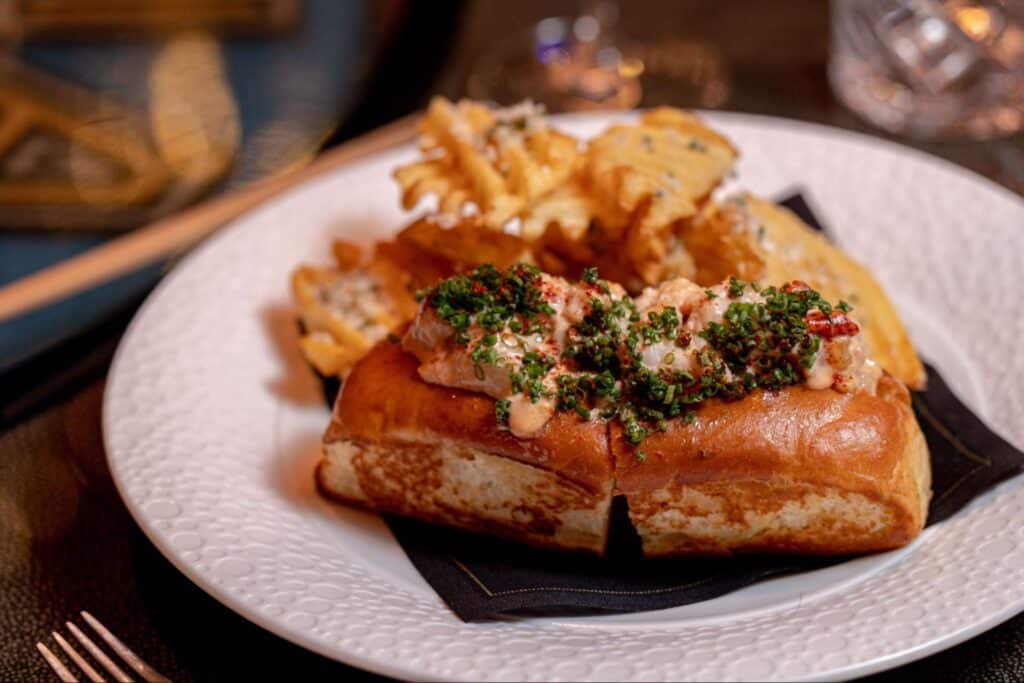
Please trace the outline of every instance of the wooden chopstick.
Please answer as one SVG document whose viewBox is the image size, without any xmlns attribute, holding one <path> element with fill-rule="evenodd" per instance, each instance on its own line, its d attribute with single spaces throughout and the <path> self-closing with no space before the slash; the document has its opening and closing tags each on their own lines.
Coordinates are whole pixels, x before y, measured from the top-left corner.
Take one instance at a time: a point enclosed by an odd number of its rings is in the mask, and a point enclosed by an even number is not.
<svg viewBox="0 0 1024 683">
<path fill-rule="evenodd" d="M 173 216 L 158 221 L 56 264 L 19 279 L 0 288 L 0 322 L 95 286 L 164 258 L 180 254 L 225 224 L 248 210 L 294 186 L 338 167 L 374 153 L 413 140 L 416 134 L 416 122 L 422 115 L 415 112 L 327 152 L 308 165 L 255 182 L 240 190 L 197 205 Z"/>
</svg>

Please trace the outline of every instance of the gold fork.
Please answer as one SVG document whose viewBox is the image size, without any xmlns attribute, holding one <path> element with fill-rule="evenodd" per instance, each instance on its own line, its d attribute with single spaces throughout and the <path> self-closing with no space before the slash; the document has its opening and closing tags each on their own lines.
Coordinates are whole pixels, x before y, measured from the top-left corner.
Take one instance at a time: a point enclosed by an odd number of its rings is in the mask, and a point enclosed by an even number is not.
<svg viewBox="0 0 1024 683">
<path fill-rule="evenodd" d="M 147 683 L 170 683 L 169 679 L 158 672 L 140 658 L 87 611 L 82 611 L 81 615 L 84 620 L 117 655 Z M 131 683 L 132 679 L 87 635 L 73 623 L 68 621 L 66 625 L 71 634 L 100 665 L 119 683 Z M 55 631 L 51 633 L 59 646 L 91 682 L 100 683 L 106 680 L 59 632 Z M 43 657 L 61 680 L 67 683 L 75 683 L 79 680 L 64 663 L 47 645 L 40 641 L 35 645 Z"/>
</svg>

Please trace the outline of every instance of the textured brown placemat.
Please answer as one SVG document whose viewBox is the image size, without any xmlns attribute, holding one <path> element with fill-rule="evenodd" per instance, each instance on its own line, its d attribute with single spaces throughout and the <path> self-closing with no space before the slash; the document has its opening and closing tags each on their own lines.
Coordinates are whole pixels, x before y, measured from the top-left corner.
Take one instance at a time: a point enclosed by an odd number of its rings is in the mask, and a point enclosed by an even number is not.
<svg viewBox="0 0 1024 683">
<path fill-rule="evenodd" d="M 379 680 L 376 676 L 321 657 L 264 631 L 214 600 L 177 571 L 146 539 L 128 514 L 113 485 L 102 446 L 100 423 L 102 382 L 94 380 L 74 397 L 0 432 L 0 681 L 50 683 L 56 679 L 33 647 L 38 640 L 51 641 L 49 635 L 85 608 L 97 616 L 145 660 L 176 682 L 199 680 Z"/>
</svg>

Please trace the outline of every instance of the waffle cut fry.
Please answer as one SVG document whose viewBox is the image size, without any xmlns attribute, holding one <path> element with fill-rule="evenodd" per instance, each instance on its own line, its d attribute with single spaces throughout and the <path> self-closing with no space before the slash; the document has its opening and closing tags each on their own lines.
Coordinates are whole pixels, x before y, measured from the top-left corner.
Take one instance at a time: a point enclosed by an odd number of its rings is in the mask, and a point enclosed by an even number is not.
<svg viewBox="0 0 1024 683">
<path fill-rule="evenodd" d="M 382 273 L 382 265 L 373 261 L 363 265 L 362 251 L 354 245 L 336 241 L 333 250 L 336 260 L 336 268 L 301 266 L 292 275 L 292 293 L 297 306 L 303 331 L 299 344 L 306 359 L 324 376 L 342 376 L 379 340 L 409 317 L 415 307 L 409 295 L 393 291 L 393 280 Z M 408 306 L 403 307 L 404 298 L 409 298 Z"/>
<path fill-rule="evenodd" d="M 401 188 L 403 207 L 411 209 L 427 196 L 437 196 L 440 214 L 459 216 L 472 206 L 480 213 L 482 225 L 491 230 L 502 230 L 512 218 L 523 218 L 533 203 L 567 181 L 574 171 L 579 159 L 578 142 L 575 138 L 550 129 L 539 108 L 528 103 L 505 109 L 495 109 L 476 102 L 462 101 L 456 104 L 442 98 L 434 98 L 421 125 L 420 147 L 425 159 L 396 169 L 394 176 Z"/>
</svg>

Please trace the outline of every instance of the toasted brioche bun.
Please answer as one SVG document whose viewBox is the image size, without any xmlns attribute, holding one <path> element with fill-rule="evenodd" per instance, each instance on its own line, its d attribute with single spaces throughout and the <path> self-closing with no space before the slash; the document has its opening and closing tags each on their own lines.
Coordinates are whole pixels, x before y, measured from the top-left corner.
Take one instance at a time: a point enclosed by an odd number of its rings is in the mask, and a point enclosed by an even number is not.
<svg viewBox="0 0 1024 683">
<path fill-rule="evenodd" d="M 325 494 L 367 508 L 498 535 L 537 546 L 603 552 L 606 544 L 613 476 L 606 426 L 602 423 L 586 423 L 565 414 L 556 415 L 536 438 L 523 440 L 497 428 L 493 400 L 485 396 L 425 383 L 417 374 L 418 361 L 395 344 L 382 341 L 357 365 L 346 381 L 334 409 L 333 419 L 324 437 L 324 456 L 316 477 Z"/>
<path fill-rule="evenodd" d="M 876 395 L 790 387 L 777 392 L 759 391 L 736 402 L 708 401 L 697 410 L 697 419 L 689 425 L 674 421 L 665 432 L 654 433 L 643 442 L 643 463 L 615 424 L 610 441 L 616 460 L 617 492 L 626 495 L 632 521 L 641 537 L 645 556 L 748 553 L 850 554 L 886 550 L 905 545 L 919 533 L 925 522 L 930 492 L 930 469 L 927 447 L 912 412 L 908 391 L 888 374 L 881 379 Z"/>
<path fill-rule="evenodd" d="M 417 375 L 418 361 L 394 343 L 382 342 L 357 365 L 345 383 L 324 439 L 324 456 L 316 476 L 324 494 L 350 504 L 505 537 L 540 547 L 605 551 L 612 496 L 624 495 L 646 556 L 721 555 L 740 553 L 851 554 L 891 549 L 909 543 L 924 526 L 930 492 L 930 469 L 925 441 L 913 415 L 905 386 L 886 374 L 875 395 L 791 387 L 775 392 L 759 391 L 737 402 L 709 401 L 699 406 L 695 422 L 670 421 L 667 431 L 653 433 L 644 441 L 642 463 L 616 423 L 580 421 L 574 414 L 557 413 L 535 439 L 520 439 L 497 428 L 493 400 L 483 395 L 429 384 Z"/>
</svg>

